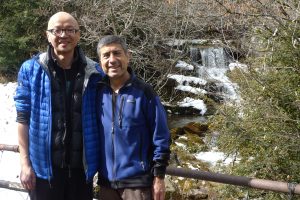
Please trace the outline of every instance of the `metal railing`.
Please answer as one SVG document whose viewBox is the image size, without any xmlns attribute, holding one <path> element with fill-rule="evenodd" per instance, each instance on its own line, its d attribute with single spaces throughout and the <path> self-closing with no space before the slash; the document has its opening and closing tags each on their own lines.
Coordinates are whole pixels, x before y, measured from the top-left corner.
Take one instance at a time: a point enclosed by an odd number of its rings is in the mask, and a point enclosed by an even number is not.
<svg viewBox="0 0 300 200">
<path fill-rule="evenodd" d="M 207 172 L 205 171 L 195 170 L 180 168 L 169 166 L 167 169 L 167 174 L 173 176 L 177 176 L 196 179 L 209 181 L 221 183 L 248 187 L 265 190 L 269 190 L 277 192 L 289 193 L 294 194 L 300 194 L 300 184 L 283 182 L 269 180 L 252 178 L 240 176 L 236 176 L 218 173 Z"/>
<path fill-rule="evenodd" d="M 236 176 L 218 173 L 208 172 L 204 171 L 173 167 L 174 166 L 168 166 L 166 173 L 168 175 L 189 178 L 209 181 L 240 186 L 248 187 L 257 189 L 268 190 L 276 192 L 288 193 L 293 195 L 294 194 L 300 194 L 300 184 L 285 182 L 261 179 L 252 178 L 240 176 Z M 0 180 L 0 188 L 3 188 L 20 191 L 25 191 L 25 190 L 20 183 L 15 183 L 7 181 Z M 18 145 L 10 145 L 0 144 L 0 151 L 8 151 L 19 152 Z"/>
<path fill-rule="evenodd" d="M 12 190 L 16 191 L 27 192 L 27 190 L 23 188 L 22 184 L 20 183 L 12 182 L 4 180 L 0 180 L 0 188 L 3 188 Z"/>
</svg>

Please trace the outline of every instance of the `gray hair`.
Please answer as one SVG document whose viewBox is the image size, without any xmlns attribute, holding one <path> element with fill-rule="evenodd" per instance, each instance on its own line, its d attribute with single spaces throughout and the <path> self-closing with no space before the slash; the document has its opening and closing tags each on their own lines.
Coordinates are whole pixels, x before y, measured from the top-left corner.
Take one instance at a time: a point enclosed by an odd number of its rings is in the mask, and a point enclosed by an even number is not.
<svg viewBox="0 0 300 200">
<path fill-rule="evenodd" d="M 106 36 L 105 36 L 101 39 L 99 41 L 97 47 L 97 54 L 100 55 L 100 50 L 102 47 L 113 43 L 120 44 L 123 49 L 125 52 L 126 53 L 128 52 L 128 48 L 126 43 L 121 37 L 113 35 L 108 35 Z"/>
</svg>

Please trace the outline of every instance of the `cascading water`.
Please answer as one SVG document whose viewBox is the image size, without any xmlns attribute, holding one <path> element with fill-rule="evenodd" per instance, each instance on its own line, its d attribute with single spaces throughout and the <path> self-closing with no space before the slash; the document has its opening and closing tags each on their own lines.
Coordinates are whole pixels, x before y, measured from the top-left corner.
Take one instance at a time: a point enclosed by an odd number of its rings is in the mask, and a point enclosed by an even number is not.
<svg viewBox="0 0 300 200">
<path fill-rule="evenodd" d="M 174 89 L 184 93 L 181 97 L 185 97 L 180 102 L 176 102 L 178 107 L 185 107 L 194 108 L 199 111 L 200 115 L 209 114 L 213 114 L 213 109 L 209 111 L 203 100 L 204 95 L 212 99 L 217 102 L 239 104 L 240 98 L 238 92 L 238 86 L 229 79 L 225 74 L 234 67 L 242 68 L 246 67 L 234 61 L 234 60 L 229 54 L 226 48 L 222 47 L 221 42 L 217 46 L 215 41 L 210 43 L 208 41 L 200 40 L 194 40 L 188 41 L 184 41 L 176 41 L 170 44 L 176 43 L 180 46 L 189 46 L 188 49 L 190 57 L 189 61 L 179 60 L 175 67 L 180 69 L 180 74 L 169 74 L 168 78 L 176 80 L 177 83 Z M 189 76 L 184 74 L 190 74 Z"/>
<path fill-rule="evenodd" d="M 211 93 L 215 93 L 218 97 L 220 99 L 227 101 L 234 100 L 238 100 L 238 96 L 236 91 L 237 85 L 231 82 L 226 75 L 226 73 L 229 68 L 229 64 L 232 60 L 224 48 L 220 47 L 214 47 L 200 48 L 190 47 L 190 57 L 193 64 L 196 68 L 197 73 L 199 77 L 207 81 L 206 88 L 207 92 Z"/>
<path fill-rule="evenodd" d="M 225 50 L 224 52 L 224 48 L 218 47 L 209 47 L 207 48 L 200 48 L 199 51 L 201 55 L 202 61 L 202 65 L 206 67 L 208 67 L 215 68 L 213 67 L 219 68 L 223 68 L 228 66 L 229 59 L 227 54 Z"/>
</svg>

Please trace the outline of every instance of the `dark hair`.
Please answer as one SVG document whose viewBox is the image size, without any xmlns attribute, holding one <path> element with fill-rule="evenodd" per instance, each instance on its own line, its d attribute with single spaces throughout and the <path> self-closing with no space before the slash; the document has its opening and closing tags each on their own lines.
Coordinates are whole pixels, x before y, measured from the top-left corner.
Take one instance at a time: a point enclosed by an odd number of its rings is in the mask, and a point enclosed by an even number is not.
<svg viewBox="0 0 300 200">
<path fill-rule="evenodd" d="M 126 43 L 121 37 L 113 35 L 108 35 L 106 36 L 105 36 L 101 39 L 99 41 L 97 47 L 97 53 L 99 56 L 100 50 L 102 47 L 113 43 L 120 44 L 125 52 L 126 54 L 128 51 L 127 45 Z"/>
</svg>

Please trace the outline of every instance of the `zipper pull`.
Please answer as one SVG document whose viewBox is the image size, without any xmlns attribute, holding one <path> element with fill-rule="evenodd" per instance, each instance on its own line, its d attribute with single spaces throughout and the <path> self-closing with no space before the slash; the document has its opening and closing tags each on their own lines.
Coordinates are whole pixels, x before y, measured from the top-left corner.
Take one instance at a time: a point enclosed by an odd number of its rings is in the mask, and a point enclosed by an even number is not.
<svg viewBox="0 0 300 200">
<path fill-rule="evenodd" d="M 112 124 L 111 133 L 114 134 L 114 124 Z"/>
<path fill-rule="evenodd" d="M 48 178 L 49 188 L 52 189 L 51 181 L 49 175 Z"/>
<path fill-rule="evenodd" d="M 68 167 L 68 173 L 70 179 L 71 177 L 71 173 L 70 164 Z"/>
<path fill-rule="evenodd" d="M 145 171 L 145 168 L 144 163 L 145 162 L 141 161 L 141 165 L 144 171 Z"/>
<path fill-rule="evenodd" d="M 122 118 L 120 116 L 119 121 L 119 127 L 122 128 Z"/>
</svg>

